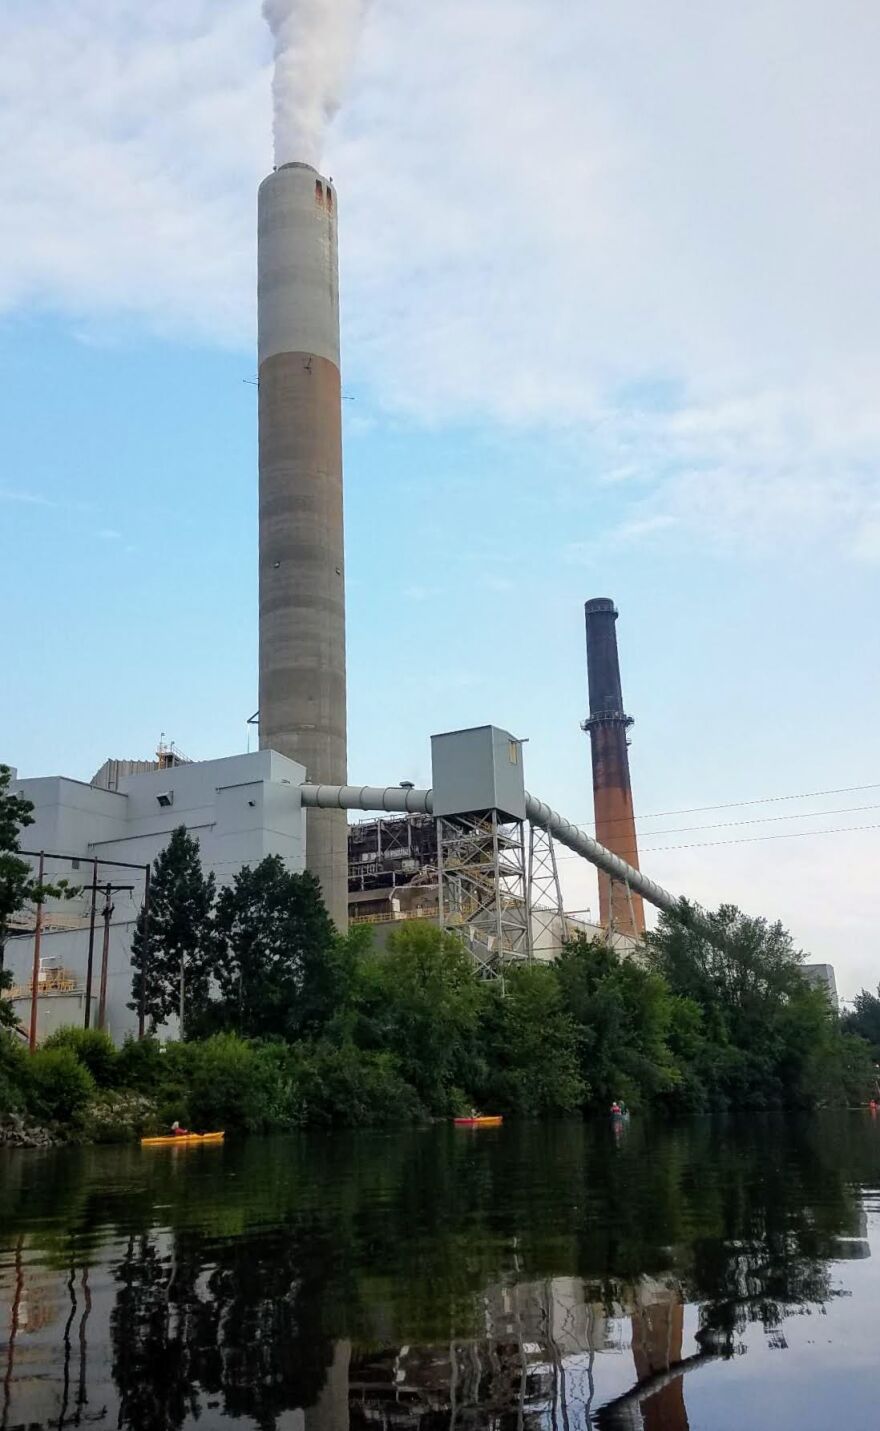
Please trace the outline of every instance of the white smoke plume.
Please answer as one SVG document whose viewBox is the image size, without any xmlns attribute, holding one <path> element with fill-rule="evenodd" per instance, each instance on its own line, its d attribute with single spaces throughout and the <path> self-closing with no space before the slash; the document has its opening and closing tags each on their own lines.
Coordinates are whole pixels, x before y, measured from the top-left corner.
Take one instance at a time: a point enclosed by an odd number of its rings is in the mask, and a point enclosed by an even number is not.
<svg viewBox="0 0 880 1431">
<path fill-rule="evenodd" d="M 263 0 L 263 14 L 274 36 L 275 68 L 273 85 L 275 165 L 297 160 L 319 165 L 325 129 L 340 106 L 342 93 L 353 59 L 362 19 L 369 0 Z"/>
</svg>

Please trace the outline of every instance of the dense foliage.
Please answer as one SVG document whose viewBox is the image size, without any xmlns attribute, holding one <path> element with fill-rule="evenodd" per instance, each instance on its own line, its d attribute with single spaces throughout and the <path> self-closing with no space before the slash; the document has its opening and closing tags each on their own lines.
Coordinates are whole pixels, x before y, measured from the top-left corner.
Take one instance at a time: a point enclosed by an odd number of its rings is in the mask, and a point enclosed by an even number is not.
<svg viewBox="0 0 880 1431">
<path fill-rule="evenodd" d="M 215 892 L 214 876 L 202 872 L 198 842 L 181 826 L 173 831 L 169 842 L 154 861 L 151 882 L 148 927 L 145 907 L 139 913 L 132 942 L 132 1010 L 140 1010 L 142 1003 L 145 1015 L 153 1031 L 176 1013 L 182 1030 L 188 1017 L 199 1016 L 208 1000 L 211 962 L 211 915 Z"/>
<path fill-rule="evenodd" d="M 624 958 L 601 942 L 575 939 L 554 964 L 514 967 L 500 980 L 480 981 L 460 939 L 429 924 L 404 922 L 377 948 L 362 928 L 340 938 L 329 918 L 312 875 L 290 873 L 276 856 L 243 870 L 218 894 L 201 870 L 197 843 L 181 827 L 155 863 L 150 931 L 140 920 L 135 942 L 132 1008 L 138 1008 L 143 978 L 151 1027 L 179 1011 L 182 981 L 187 1005 L 181 1040 L 130 1042 L 117 1051 L 105 1034 L 62 1029 L 31 1059 L 0 1028 L 0 1117 L 14 1108 L 92 1136 L 123 1136 L 172 1123 L 242 1132 L 315 1125 L 384 1123 L 454 1115 L 475 1107 L 504 1114 L 547 1117 L 605 1110 L 617 1098 L 633 1108 L 676 1112 L 832 1105 L 867 1101 L 877 1086 L 870 1048 L 880 1046 L 880 1001 L 865 993 L 843 1027 L 823 991 L 809 988 L 787 931 L 727 906 L 700 917 L 686 906 L 661 920 L 641 959 Z"/>
<path fill-rule="evenodd" d="M 854 1002 L 854 1009 L 843 1017 L 842 1023 L 846 1032 L 860 1037 L 868 1043 L 874 1063 L 880 1066 L 880 987 L 875 995 L 863 989 L 857 996 Z"/>
<path fill-rule="evenodd" d="M 212 972 L 222 998 L 210 1012 L 215 1023 L 251 1037 L 278 1037 L 293 1039 L 318 1032 L 330 1016 L 345 988 L 344 967 L 332 923 L 320 897 L 320 888 L 312 873 L 290 873 L 279 856 L 269 856 L 253 869 L 246 866 L 220 894 L 214 918 Z"/>
<path fill-rule="evenodd" d="M 801 970 L 802 957 L 781 925 L 747 917 L 731 905 L 696 920 L 685 905 L 680 918 L 662 915 L 657 931 L 649 938 L 649 965 L 663 979 L 673 999 L 686 1004 L 674 1011 L 668 1042 L 681 1076 L 680 1095 L 686 1106 L 722 1105 L 736 1108 L 803 1107 L 865 1101 L 873 1080 L 868 1046 L 844 1031 L 824 991 L 810 987 Z"/>
</svg>

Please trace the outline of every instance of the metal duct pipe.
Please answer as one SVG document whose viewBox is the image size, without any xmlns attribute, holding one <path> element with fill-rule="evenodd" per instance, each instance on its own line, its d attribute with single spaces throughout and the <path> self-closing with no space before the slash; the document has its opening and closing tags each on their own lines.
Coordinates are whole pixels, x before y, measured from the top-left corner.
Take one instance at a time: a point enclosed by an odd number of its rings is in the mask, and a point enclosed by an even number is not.
<svg viewBox="0 0 880 1431">
<path fill-rule="evenodd" d="M 330 810 L 360 809 L 358 810 L 432 814 L 433 808 L 432 791 L 398 786 L 386 787 L 360 787 L 305 784 L 300 787 L 302 806 Z"/>
<path fill-rule="evenodd" d="M 656 907 L 673 913 L 679 902 L 674 896 L 609 850 L 536 797 L 526 793 L 526 815 L 532 823 L 546 830 L 554 839 L 608 874 L 615 880 L 625 883 Z M 433 794 L 431 790 L 399 787 L 361 787 L 306 784 L 300 787 L 302 806 L 330 810 L 358 809 L 368 811 L 433 814 Z"/>
<path fill-rule="evenodd" d="M 629 885 L 630 889 L 660 909 L 673 913 L 679 902 L 674 896 L 548 806 L 527 793 L 526 798 L 526 813 L 531 822 L 545 829 L 552 837 L 608 874 L 616 881 Z"/>
</svg>

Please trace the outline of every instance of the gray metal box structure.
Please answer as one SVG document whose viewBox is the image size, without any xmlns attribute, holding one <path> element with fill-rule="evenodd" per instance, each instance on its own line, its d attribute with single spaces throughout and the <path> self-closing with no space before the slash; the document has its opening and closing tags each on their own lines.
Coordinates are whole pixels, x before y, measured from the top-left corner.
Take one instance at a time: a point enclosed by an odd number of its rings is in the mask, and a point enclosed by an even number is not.
<svg viewBox="0 0 880 1431">
<path fill-rule="evenodd" d="M 493 726 L 483 726 L 431 736 L 432 756 L 433 812 L 436 817 L 472 813 L 476 811 L 495 809 L 508 819 L 525 820 L 525 797 L 521 742 L 506 731 Z"/>
</svg>

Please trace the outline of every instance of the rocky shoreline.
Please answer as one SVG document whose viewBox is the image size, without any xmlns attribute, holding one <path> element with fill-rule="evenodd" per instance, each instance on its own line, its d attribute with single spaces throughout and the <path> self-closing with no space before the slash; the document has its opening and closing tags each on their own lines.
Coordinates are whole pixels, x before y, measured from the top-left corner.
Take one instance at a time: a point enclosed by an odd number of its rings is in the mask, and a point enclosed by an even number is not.
<svg viewBox="0 0 880 1431">
<path fill-rule="evenodd" d="M 67 1141 L 64 1137 L 47 1127 L 33 1123 L 19 1114 L 11 1113 L 0 1121 L 0 1147 L 46 1149 L 61 1146 Z"/>
<path fill-rule="evenodd" d="M 76 1144 L 136 1143 L 141 1136 L 160 1130 L 155 1100 L 129 1090 L 99 1094 L 78 1118 L 68 1123 L 39 1123 L 16 1111 L 0 1112 L 0 1148 L 46 1149 Z"/>
</svg>

